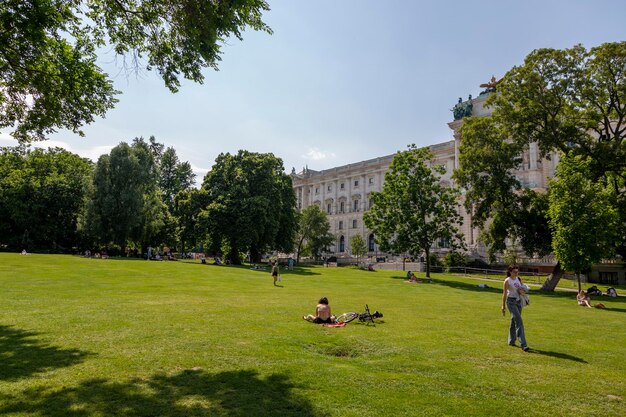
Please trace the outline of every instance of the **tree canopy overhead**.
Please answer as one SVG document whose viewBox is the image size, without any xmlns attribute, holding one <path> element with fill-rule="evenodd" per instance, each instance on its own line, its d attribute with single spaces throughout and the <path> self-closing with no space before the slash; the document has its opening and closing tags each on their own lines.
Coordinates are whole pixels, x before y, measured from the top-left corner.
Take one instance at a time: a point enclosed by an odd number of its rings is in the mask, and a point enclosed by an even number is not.
<svg viewBox="0 0 626 417">
<path fill-rule="evenodd" d="M 202 68 L 218 69 L 222 44 L 231 37 L 242 40 L 242 33 L 247 27 L 271 33 L 271 29 L 262 21 L 262 13 L 270 8 L 265 0 L 215 1 L 199 0 L 3 0 L 0 4 L 0 129 L 13 129 L 12 136 L 20 142 L 43 140 L 58 129 L 68 129 L 82 135 L 81 128 L 114 107 L 117 93 L 108 76 L 96 63 L 98 49 L 107 46 L 116 54 L 123 57 L 124 65 L 136 69 L 156 70 L 172 92 L 178 91 L 181 77 L 200 83 L 204 80 Z"/>
</svg>

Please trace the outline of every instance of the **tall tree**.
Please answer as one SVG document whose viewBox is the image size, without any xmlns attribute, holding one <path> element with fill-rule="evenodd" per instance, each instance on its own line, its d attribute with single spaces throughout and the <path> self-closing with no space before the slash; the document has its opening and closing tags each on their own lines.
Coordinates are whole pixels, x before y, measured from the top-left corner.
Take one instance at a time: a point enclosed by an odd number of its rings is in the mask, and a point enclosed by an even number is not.
<svg viewBox="0 0 626 417">
<path fill-rule="evenodd" d="M 550 224 L 554 232 L 553 244 L 556 257 L 563 265 L 567 269 L 575 272 L 578 280 L 578 290 L 581 291 L 580 272 L 589 269 L 612 251 L 619 237 L 618 232 L 619 215 L 613 203 L 614 194 L 611 189 L 601 182 L 593 182 L 590 171 L 593 162 L 588 158 L 578 155 L 563 158 L 557 168 L 555 177 L 551 180 L 549 206 Z"/>
<path fill-rule="evenodd" d="M 173 147 L 168 147 L 163 153 L 158 163 L 159 179 L 159 187 L 162 193 L 164 202 L 171 213 L 175 213 L 175 198 L 178 193 L 191 187 L 195 182 L 195 175 L 192 170 L 189 162 L 180 162 L 175 150 Z"/>
<path fill-rule="evenodd" d="M 512 68 L 497 85 L 497 93 L 488 98 L 487 105 L 493 108 L 491 121 L 482 123 L 465 120 L 462 132 L 463 141 L 474 132 L 474 136 L 489 135 L 500 138 L 511 146 L 523 150 L 531 143 L 537 143 L 542 156 L 549 156 L 552 151 L 565 155 L 582 155 L 590 159 L 589 175 L 594 182 L 601 179 L 611 185 L 616 196 L 614 200 L 620 213 L 626 209 L 626 198 L 623 183 L 626 176 L 626 163 L 624 143 L 626 128 L 626 42 L 605 43 L 589 50 L 579 45 L 566 50 L 546 49 L 537 49 L 527 56 L 523 65 Z M 514 229 L 523 230 L 529 223 L 522 217 L 518 218 L 507 214 L 509 220 L 500 224 L 496 241 L 503 242 L 503 236 L 514 235 Z M 547 227 L 547 211 L 541 212 L 535 209 L 546 207 L 544 199 L 534 205 L 534 214 L 541 223 L 533 233 L 545 234 Z M 619 226 L 621 242 L 614 250 L 626 256 L 626 215 Z M 554 290 L 562 273 L 558 262 L 551 278 L 543 286 L 543 290 Z M 478 180 L 465 183 L 459 180 L 460 185 L 472 192 L 484 186 Z M 505 153 L 501 155 L 503 162 L 509 164 L 511 171 L 518 167 L 516 160 Z M 498 183 L 502 181 L 500 176 L 486 176 L 480 181 Z M 519 189 L 512 185 L 509 189 L 509 195 L 514 201 Z M 477 158 L 471 159 L 462 166 L 462 170 L 472 169 L 472 164 Z M 518 204 L 507 205 L 511 212 L 517 210 Z"/>
<path fill-rule="evenodd" d="M 151 222 L 160 220 L 154 214 L 154 193 L 156 193 L 156 182 L 154 160 L 146 142 L 140 139 L 136 139 L 131 146 L 123 142 L 111 150 L 110 155 L 104 155 L 100 157 L 96 165 L 94 176 L 94 195 L 88 211 L 88 220 L 89 228 L 93 235 L 97 237 L 99 242 L 106 245 L 112 243 L 120 247 L 124 251 L 129 240 L 137 240 L 145 239 L 152 228 Z"/>
<path fill-rule="evenodd" d="M 306 246 L 310 250 L 313 256 L 317 258 L 323 250 L 329 246 L 334 241 L 334 237 L 330 232 L 330 225 L 327 214 L 317 205 L 312 205 L 303 209 L 298 216 L 298 226 L 295 245 L 296 251 L 296 259 L 299 263 L 302 251 Z"/>
<path fill-rule="evenodd" d="M 506 248 L 506 241 L 519 239 L 525 252 L 532 255 L 545 256 L 551 252 L 551 237 L 547 217 L 547 197 L 524 187 L 513 173 L 521 168 L 524 145 L 506 139 L 506 134 L 495 121 L 493 117 L 467 117 L 460 130 L 462 139 L 459 151 L 459 167 L 455 170 L 453 177 L 459 186 L 466 190 L 463 196 L 464 207 L 472 216 L 472 226 L 482 229 L 480 238 L 486 244 L 489 256 L 492 260 L 497 252 L 503 252 Z"/>
<path fill-rule="evenodd" d="M 0 245 L 6 245 L 12 249 L 67 251 L 78 246 L 79 238 L 77 231 L 77 224 L 88 190 L 88 185 L 93 167 L 89 161 L 60 148 L 40 149 L 28 150 L 24 148 L 0 148 Z"/>
<path fill-rule="evenodd" d="M 116 104 L 115 91 L 107 74 L 96 65 L 96 51 L 106 45 L 118 56 L 123 57 L 124 67 L 138 71 L 155 69 L 172 92 L 178 91 L 181 77 L 202 83 L 203 79 L 202 68 L 217 68 L 221 57 L 221 47 L 232 37 L 240 39 L 246 27 L 271 33 L 271 29 L 262 21 L 262 12 L 269 10 L 268 2 L 261 0 L 218 1 L 194 0 L 141 0 L 131 1 L 109 0 L 39 0 L 35 1 L 3 0 L 0 4 L 0 91 L 0 129 L 14 129 L 12 135 L 20 142 L 45 139 L 47 135 L 60 128 L 68 129 L 82 135 L 81 126 L 92 122 L 95 116 L 102 116 Z"/>
<path fill-rule="evenodd" d="M 248 251 L 252 260 L 257 263 L 264 252 L 271 250 L 291 251 L 296 227 L 295 196 L 292 189 L 291 178 L 285 174 L 282 160 L 271 154 L 263 154 L 240 150 L 236 155 L 220 154 L 211 170 L 205 178 L 201 192 L 196 198 L 205 199 L 207 203 L 198 215 L 203 224 L 206 235 L 214 248 L 221 247 L 225 249 L 227 259 L 236 264 L 241 263 L 240 253 Z"/>
<path fill-rule="evenodd" d="M 190 246 L 194 247 L 201 241 L 200 237 L 203 233 L 203 228 L 199 221 L 201 211 L 208 206 L 208 196 L 205 191 L 190 188 L 182 191 L 177 194 L 175 198 L 176 212 L 176 217 L 178 225 L 178 234 L 181 246 L 180 249 L 182 252 L 186 252 Z"/>
<path fill-rule="evenodd" d="M 432 156 L 427 148 L 418 149 L 414 145 L 410 145 L 407 151 L 397 153 L 386 175 L 382 191 L 372 193 L 373 207 L 363 215 L 367 227 L 374 232 L 381 249 L 395 253 L 409 253 L 415 256 L 425 253 L 426 263 L 426 276 L 430 277 L 430 250 L 435 241 L 442 238 L 449 240 L 454 248 L 463 245 L 457 227 L 463 221 L 457 210 L 459 209 L 457 202 L 458 190 L 441 184 L 441 177 L 445 172 L 444 166 L 432 165 Z"/>
<path fill-rule="evenodd" d="M 361 235 L 353 235 L 350 241 L 352 255 L 357 257 L 357 264 L 361 263 L 360 262 L 360 258 L 366 253 L 367 248 L 364 240 Z"/>
</svg>

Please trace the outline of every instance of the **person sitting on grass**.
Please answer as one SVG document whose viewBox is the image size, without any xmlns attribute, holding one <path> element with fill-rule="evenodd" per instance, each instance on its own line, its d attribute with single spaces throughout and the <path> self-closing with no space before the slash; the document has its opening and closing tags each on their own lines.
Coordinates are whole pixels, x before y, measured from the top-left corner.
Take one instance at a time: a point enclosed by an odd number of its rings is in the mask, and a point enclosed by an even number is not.
<svg viewBox="0 0 626 417">
<path fill-rule="evenodd" d="M 599 303 L 594 306 L 591 305 L 590 300 L 590 299 L 585 291 L 581 290 L 578 294 L 577 297 L 577 301 L 579 306 L 581 306 L 591 308 L 593 307 L 601 309 L 605 309 L 605 306 L 601 303 Z"/>
<path fill-rule="evenodd" d="M 319 301 L 316 307 L 316 311 L 315 316 L 311 315 L 303 316 L 303 319 L 318 324 L 331 324 L 335 322 L 335 316 L 332 315 L 328 300 L 326 297 L 322 297 Z"/>
<path fill-rule="evenodd" d="M 596 296 L 602 296 L 602 293 L 595 285 L 591 287 L 586 291 L 587 296 L 591 297 Z"/>
<path fill-rule="evenodd" d="M 409 271 L 407 274 L 408 281 L 405 281 L 411 283 L 415 283 L 419 282 L 417 277 L 416 276 L 413 272 Z"/>
</svg>

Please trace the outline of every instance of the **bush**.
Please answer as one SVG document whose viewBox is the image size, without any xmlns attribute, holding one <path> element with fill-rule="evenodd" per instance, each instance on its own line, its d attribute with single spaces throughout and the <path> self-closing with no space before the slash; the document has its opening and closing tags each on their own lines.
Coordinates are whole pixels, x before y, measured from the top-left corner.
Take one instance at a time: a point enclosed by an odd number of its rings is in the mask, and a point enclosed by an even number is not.
<svg viewBox="0 0 626 417">
<path fill-rule="evenodd" d="M 442 263 L 446 268 L 462 266 L 466 266 L 467 262 L 467 257 L 459 252 L 451 251 L 446 254 L 442 259 Z"/>
</svg>

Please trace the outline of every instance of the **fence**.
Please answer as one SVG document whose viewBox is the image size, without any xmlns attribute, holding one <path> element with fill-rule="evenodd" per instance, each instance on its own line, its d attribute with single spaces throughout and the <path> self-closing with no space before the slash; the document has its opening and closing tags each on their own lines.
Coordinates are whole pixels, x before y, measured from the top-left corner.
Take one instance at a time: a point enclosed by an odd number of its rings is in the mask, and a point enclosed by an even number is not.
<svg viewBox="0 0 626 417">
<path fill-rule="evenodd" d="M 471 275 L 476 276 L 480 276 L 486 279 L 503 280 L 506 274 L 505 270 L 479 268 L 463 267 L 452 267 L 446 268 L 438 266 L 439 267 L 432 267 L 430 271 L 437 272 L 447 272 L 451 273 L 462 274 L 465 276 Z M 549 275 L 550 274 L 544 273 L 526 272 L 520 271 L 519 275 L 524 282 L 532 283 L 543 284 Z"/>
</svg>

